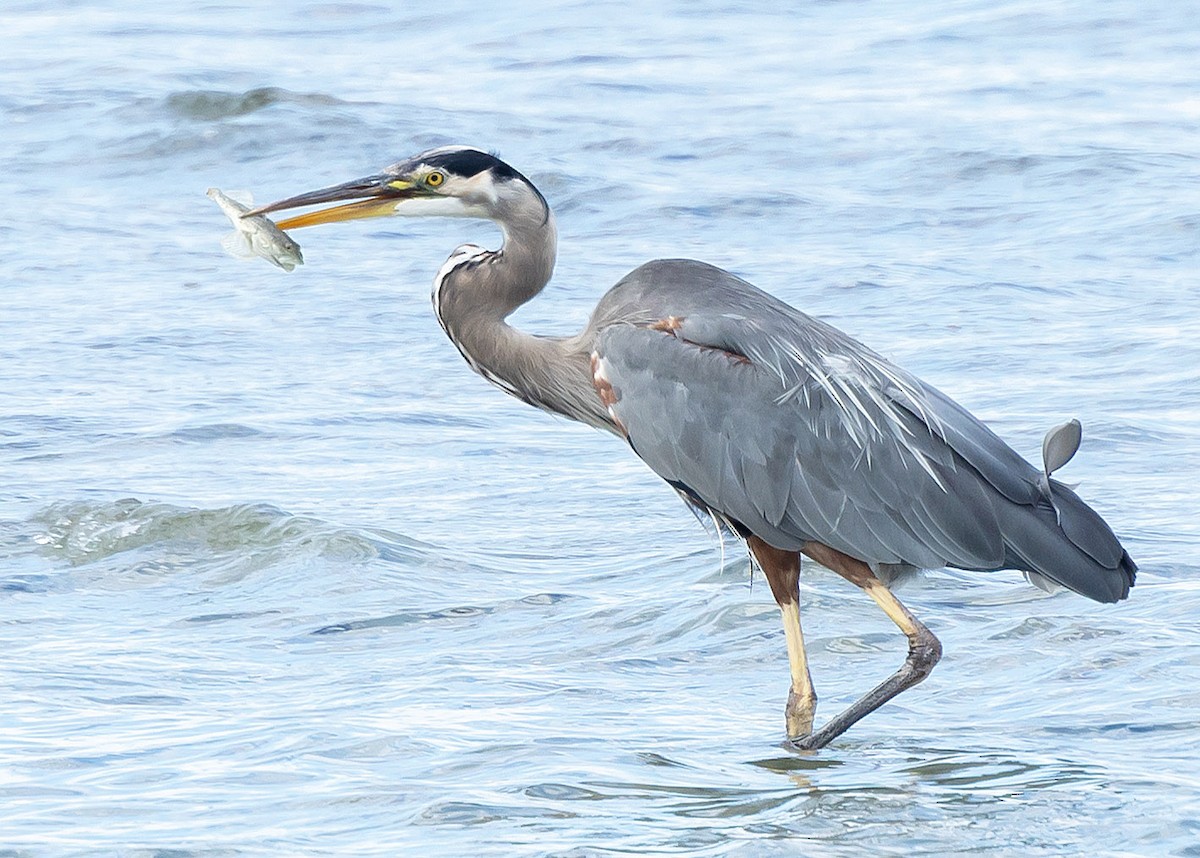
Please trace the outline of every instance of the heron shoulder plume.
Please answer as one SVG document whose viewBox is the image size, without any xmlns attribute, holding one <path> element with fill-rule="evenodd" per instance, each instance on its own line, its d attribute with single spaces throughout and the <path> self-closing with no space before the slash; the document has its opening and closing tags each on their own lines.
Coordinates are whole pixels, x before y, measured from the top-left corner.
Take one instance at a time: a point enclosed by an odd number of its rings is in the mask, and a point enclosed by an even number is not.
<svg viewBox="0 0 1200 858">
<path fill-rule="evenodd" d="M 500 248 L 460 245 L 436 273 L 433 301 L 439 323 L 472 369 L 506 392 L 543 410 L 612 432 L 691 506 L 737 533 L 761 567 L 781 611 L 792 681 L 784 714 L 787 736 L 799 749 L 819 748 L 928 675 L 942 652 L 937 638 L 890 592 L 891 572 L 948 566 L 975 571 L 1020 570 L 1034 582 L 1058 585 L 1103 603 L 1126 598 L 1138 567 L 1100 515 L 1052 475 L 1072 459 L 1082 440 L 1081 424 L 1071 421 L 1050 431 L 1043 445 L 1042 467 L 1036 469 L 961 405 L 853 338 L 720 268 L 688 259 L 660 259 L 637 267 L 603 295 L 583 329 L 571 337 L 527 334 L 507 321 L 512 313 L 541 292 L 552 276 L 557 253 L 556 226 L 547 201 L 530 180 L 493 154 L 472 147 L 448 146 L 421 152 L 373 175 L 281 200 L 245 216 L 288 208 L 336 204 L 278 222 L 281 229 L 384 216 L 444 216 L 490 219 L 504 235 Z M 873 599 L 908 640 L 908 655 L 899 670 L 814 731 L 815 698 L 799 617 L 801 556 L 827 567 Z"/>
</svg>

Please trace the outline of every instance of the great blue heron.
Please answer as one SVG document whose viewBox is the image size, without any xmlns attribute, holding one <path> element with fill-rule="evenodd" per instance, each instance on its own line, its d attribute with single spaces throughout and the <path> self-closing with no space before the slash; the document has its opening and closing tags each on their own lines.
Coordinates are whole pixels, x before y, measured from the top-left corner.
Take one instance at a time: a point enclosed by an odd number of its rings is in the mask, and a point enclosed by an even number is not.
<svg viewBox="0 0 1200 858">
<path fill-rule="evenodd" d="M 648 262 L 628 274 L 601 299 L 584 330 L 573 337 L 534 336 L 507 325 L 506 317 L 541 291 L 551 276 L 556 257 L 556 222 L 542 193 L 522 174 L 487 152 L 456 146 L 428 150 L 371 176 L 271 203 L 255 213 L 337 202 L 344 203 L 280 221 L 281 229 L 384 215 L 457 216 L 492 220 L 504 233 L 498 251 L 469 244 L 456 248 L 435 276 L 432 301 L 441 326 L 474 371 L 526 403 L 615 434 L 692 506 L 746 540 L 782 612 L 792 681 L 785 712 L 787 736 L 800 748 L 821 748 L 871 711 L 926 677 L 941 655 L 940 641 L 897 600 L 887 583 L 900 573 L 947 566 L 970 570 L 1018 569 L 1042 587 L 1060 585 L 1103 603 L 1126 598 L 1137 568 L 1102 518 L 1050 473 L 1076 452 L 1080 425 L 1073 421 L 1048 433 L 1039 472 L 957 403 L 850 337 L 719 268 L 682 258 Z M 909 654 L 899 670 L 817 731 L 812 731 L 815 701 L 800 622 L 798 581 L 802 553 L 862 588 L 909 639 Z"/>
</svg>

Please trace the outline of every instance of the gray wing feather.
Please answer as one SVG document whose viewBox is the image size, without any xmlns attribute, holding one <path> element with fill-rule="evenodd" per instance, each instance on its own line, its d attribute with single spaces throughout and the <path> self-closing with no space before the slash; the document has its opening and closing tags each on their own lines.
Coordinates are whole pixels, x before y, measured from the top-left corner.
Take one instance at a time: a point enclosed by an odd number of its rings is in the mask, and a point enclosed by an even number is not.
<svg viewBox="0 0 1200 858">
<path fill-rule="evenodd" d="M 883 435 L 866 437 L 862 446 L 846 440 L 839 403 L 815 381 L 802 393 L 781 398 L 792 386 L 754 363 L 734 360 L 722 350 L 630 324 L 607 327 L 596 340 L 598 354 L 617 398 L 613 408 L 637 454 L 668 481 L 685 487 L 703 503 L 779 547 L 796 548 L 814 539 L 872 563 L 995 568 L 1004 556 L 989 499 L 967 472 L 959 473 L 940 439 L 906 415 L 912 437 L 904 444 Z M 883 426 L 883 415 L 870 415 Z M 698 335 L 689 325 L 687 337 Z"/>
<path fill-rule="evenodd" d="M 1012 523 L 1013 532 L 1006 534 L 1017 555 L 1031 565 L 1043 566 L 1034 558 L 1037 552 L 1021 551 L 1022 533 L 1029 539 L 1035 538 L 1025 532 L 1030 528 L 1047 526 L 1040 520 L 1048 509 L 1053 510 L 1056 526 L 1069 542 L 1106 570 L 1121 572 L 1114 578 L 1111 593 L 1127 594 L 1137 569 L 1107 523 L 1066 485 L 1037 470 L 961 406 L 936 389 L 920 383 L 937 412 L 942 433 L 948 445 L 1007 499 L 1028 512 L 1023 521 Z M 1070 562 L 1059 554 L 1055 570 L 1033 569 L 1073 589 L 1079 589 L 1075 582 L 1066 580 L 1062 570 L 1070 568 Z M 1072 457 L 1080 441 L 1077 434 L 1071 441 L 1070 453 L 1057 453 L 1056 469 Z M 1005 508 L 1004 517 L 1011 521 L 1015 512 Z M 1043 483 L 1050 489 L 1048 498 L 1043 489 Z"/>
</svg>

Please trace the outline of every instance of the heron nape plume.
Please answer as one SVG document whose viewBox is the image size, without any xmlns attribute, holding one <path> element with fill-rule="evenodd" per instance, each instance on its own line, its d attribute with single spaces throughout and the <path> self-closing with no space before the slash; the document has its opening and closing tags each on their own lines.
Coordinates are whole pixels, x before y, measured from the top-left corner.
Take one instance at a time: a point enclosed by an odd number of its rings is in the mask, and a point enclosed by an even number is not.
<svg viewBox="0 0 1200 858">
<path fill-rule="evenodd" d="M 893 595 L 888 582 L 916 569 L 1019 570 L 1043 588 L 1064 587 L 1103 603 L 1121 601 L 1134 583 L 1136 566 L 1102 518 L 1052 474 L 1079 447 L 1079 424 L 1073 421 L 1047 433 L 1041 470 L 1032 466 L 955 401 L 840 331 L 719 268 L 686 259 L 657 260 L 635 268 L 602 297 L 583 331 L 572 337 L 532 336 L 505 323 L 508 315 L 538 294 L 552 277 L 557 241 L 555 219 L 544 197 L 525 176 L 487 152 L 458 146 L 429 150 L 367 177 L 271 203 L 252 213 L 337 203 L 278 223 L 282 229 L 375 216 L 457 216 L 492 220 L 504 234 L 500 249 L 468 245 L 456 248 L 435 276 L 432 301 L 439 322 L 472 369 L 507 392 L 536 407 L 616 434 L 690 505 L 745 540 L 782 612 L 792 683 L 785 711 L 787 735 L 798 748 L 821 748 L 867 714 L 926 677 L 942 654 L 939 640 Z M 829 568 L 868 594 L 909 639 L 908 657 L 898 671 L 814 732 L 815 700 L 798 609 L 801 554 Z"/>
</svg>

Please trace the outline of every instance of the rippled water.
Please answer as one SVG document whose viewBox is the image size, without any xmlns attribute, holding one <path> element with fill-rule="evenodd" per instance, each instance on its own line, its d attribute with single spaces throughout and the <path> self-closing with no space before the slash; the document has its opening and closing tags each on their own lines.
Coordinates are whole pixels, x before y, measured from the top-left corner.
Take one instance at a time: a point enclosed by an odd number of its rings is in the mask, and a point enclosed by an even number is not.
<svg viewBox="0 0 1200 858">
<path fill-rule="evenodd" d="M 17 855 L 517 855 L 1200 854 L 1200 537 L 1199 68 L 1200 30 L 1187 3 L 799 4 L 783 14 L 695 1 L 648 12 L 633 4 L 440 4 L 402 10 L 371 3 L 189 4 L 166 3 L 12 2 L 0 9 L 0 188 L 8 207 L 0 226 L 0 717 L 0 852 Z M 818 754 L 798 755 L 780 746 L 787 666 L 777 609 L 736 546 L 720 547 L 618 442 L 525 408 L 471 375 L 428 311 L 428 283 L 455 243 L 496 240 L 490 227 L 461 222 L 363 222 L 301 234 L 308 264 L 290 275 L 222 255 L 224 219 L 202 192 L 212 184 L 273 198 L 362 175 L 421 148 L 450 141 L 492 147 L 539 184 L 559 213 L 562 255 L 553 287 L 518 317 L 531 330 L 577 329 L 602 290 L 647 257 L 685 254 L 720 264 L 850 331 L 964 402 L 1031 458 L 1046 427 L 1074 415 L 1085 423 L 1085 448 L 1064 473 L 1109 518 L 1143 568 L 1131 601 L 1115 607 L 1036 592 L 1013 575 L 931 572 L 901 594 L 941 637 L 948 653 L 931 678 Z M 822 716 L 835 711 L 900 662 L 904 642 L 872 605 L 834 576 L 814 569 L 804 581 L 806 625 Z"/>
</svg>

